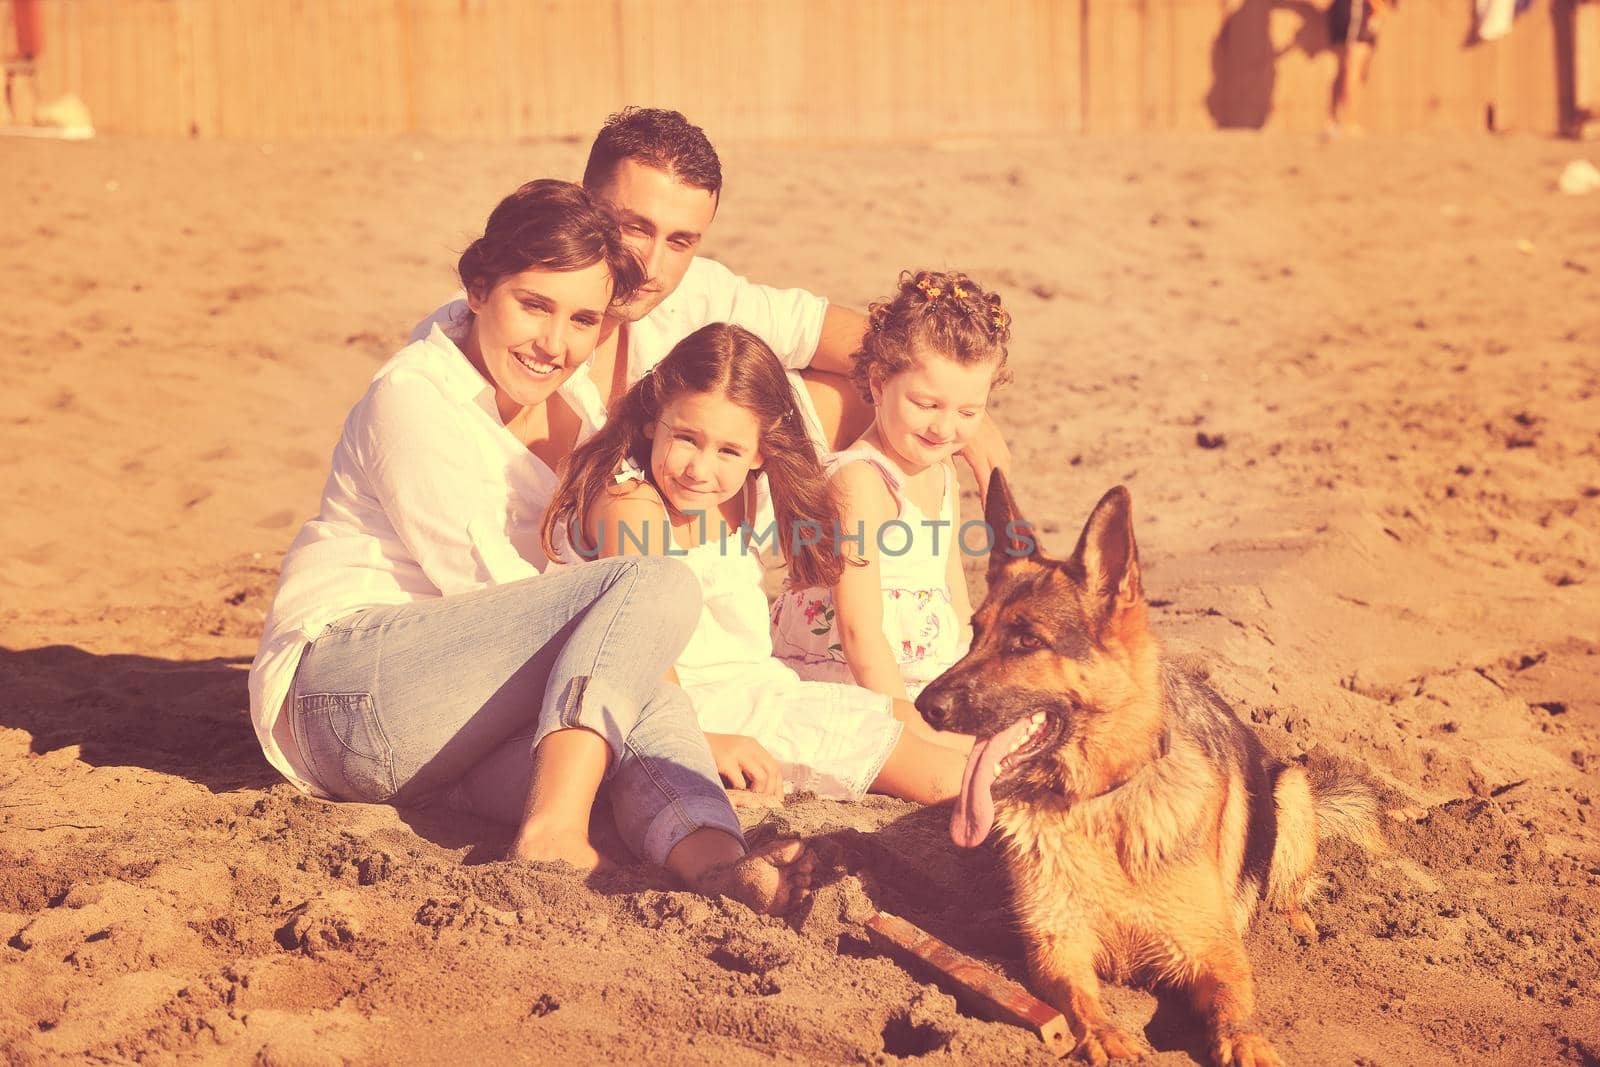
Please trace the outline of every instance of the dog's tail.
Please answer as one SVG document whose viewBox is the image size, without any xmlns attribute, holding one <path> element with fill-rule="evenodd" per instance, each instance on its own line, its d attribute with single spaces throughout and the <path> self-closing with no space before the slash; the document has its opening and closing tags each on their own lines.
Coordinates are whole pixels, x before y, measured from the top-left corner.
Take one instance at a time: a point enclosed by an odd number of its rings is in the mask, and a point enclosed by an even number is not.
<svg viewBox="0 0 1600 1067">
<path fill-rule="evenodd" d="M 1314 874 L 1318 841 L 1341 837 L 1369 851 L 1383 851 L 1384 845 L 1377 816 L 1380 808 L 1377 792 L 1364 772 L 1353 763 L 1314 751 L 1303 765 L 1292 765 L 1281 770 L 1275 783 L 1276 838 L 1268 874 L 1266 897 L 1269 908 L 1286 914 L 1297 930 L 1314 931 L 1304 910 L 1322 886 Z"/>
<path fill-rule="evenodd" d="M 1385 848 L 1378 817 L 1380 809 L 1378 792 L 1364 770 L 1347 760 L 1317 751 L 1309 754 L 1305 770 L 1315 809 L 1318 839 L 1343 838 L 1370 852 L 1380 852 Z"/>
</svg>

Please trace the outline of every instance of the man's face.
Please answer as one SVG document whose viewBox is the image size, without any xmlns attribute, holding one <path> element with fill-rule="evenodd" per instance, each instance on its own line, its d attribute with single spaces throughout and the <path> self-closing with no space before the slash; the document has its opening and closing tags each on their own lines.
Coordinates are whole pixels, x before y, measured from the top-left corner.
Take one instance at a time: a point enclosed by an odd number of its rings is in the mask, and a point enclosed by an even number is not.
<svg viewBox="0 0 1600 1067">
<path fill-rule="evenodd" d="M 627 304 L 614 306 L 609 313 L 631 322 L 643 318 L 678 287 L 715 215 L 718 199 L 709 191 L 686 185 L 662 171 L 625 158 L 605 184 L 592 192 L 611 203 L 617 213 L 624 239 L 644 264 L 648 281 Z"/>
</svg>

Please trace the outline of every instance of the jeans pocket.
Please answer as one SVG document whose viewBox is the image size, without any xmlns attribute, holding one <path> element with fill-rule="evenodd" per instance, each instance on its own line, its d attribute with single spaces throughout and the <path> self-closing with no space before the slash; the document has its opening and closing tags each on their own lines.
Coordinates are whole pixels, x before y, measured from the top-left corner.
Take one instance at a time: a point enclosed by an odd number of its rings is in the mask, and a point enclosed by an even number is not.
<svg viewBox="0 0 1600 1067">
<path fill-rule="evenodd" d="M 367 693 L 313 693 L 296 695 L 294 712 L 305 759 L 321 786 L 340 799 L 374 803 L 387 802 L 396 792 L 393 751 L 379 722 L 372 697 Z"/>
</svg>

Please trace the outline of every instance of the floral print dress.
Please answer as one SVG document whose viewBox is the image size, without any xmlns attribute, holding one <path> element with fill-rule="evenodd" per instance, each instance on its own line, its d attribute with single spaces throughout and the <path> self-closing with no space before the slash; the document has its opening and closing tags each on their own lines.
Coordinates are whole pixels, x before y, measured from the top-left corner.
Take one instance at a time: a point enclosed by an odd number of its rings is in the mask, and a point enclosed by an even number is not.
<svg viewBox="0 0 1600 1067">
<path fill-rule="evenodd" d="M 937 526 L 904 493 L 904 476 L 895 464 L 875 448 L 862 444 L 833 456 L 828 465 L 830 476 L 849 462 L 869 462 L 884 479 L 898 505 L 898 524 L 887 524 L 879 539 L 879 569 L 882 585 L 884 630 L 912 699 L 926 686 L 966 653 L 961 622 L 956 617 L 947 576 L 950 551 L 955 551 L 957 487 L 953 466 L 944 463 L 944 493 Z M 856 682 L 841 647 L 831 589 L 820 587 L 786 591 L 772 606 L 773 652 L 803 678 L 836 682 Z"/>
</svg>

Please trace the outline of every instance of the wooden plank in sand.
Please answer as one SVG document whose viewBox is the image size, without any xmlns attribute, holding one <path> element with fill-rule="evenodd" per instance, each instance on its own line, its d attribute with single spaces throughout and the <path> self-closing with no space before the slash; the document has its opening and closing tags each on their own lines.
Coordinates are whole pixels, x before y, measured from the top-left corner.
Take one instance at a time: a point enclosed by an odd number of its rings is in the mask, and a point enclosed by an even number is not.
<svg viewBox="0 0 1600 1067">
<path fill-rule="evenodd" d="M 1076 1045 L 1061 1012 L 1032 996 L 1023 986 L 1006 978 L 903 919 L 880 911 L 865 924 L 874 946 L 914 969 L 926 971 L 966 1009 L 987 1019 L 1021 1026 L 1037 1035 L 1051 1054 L 1065 1057 Z"/>
</svg>

